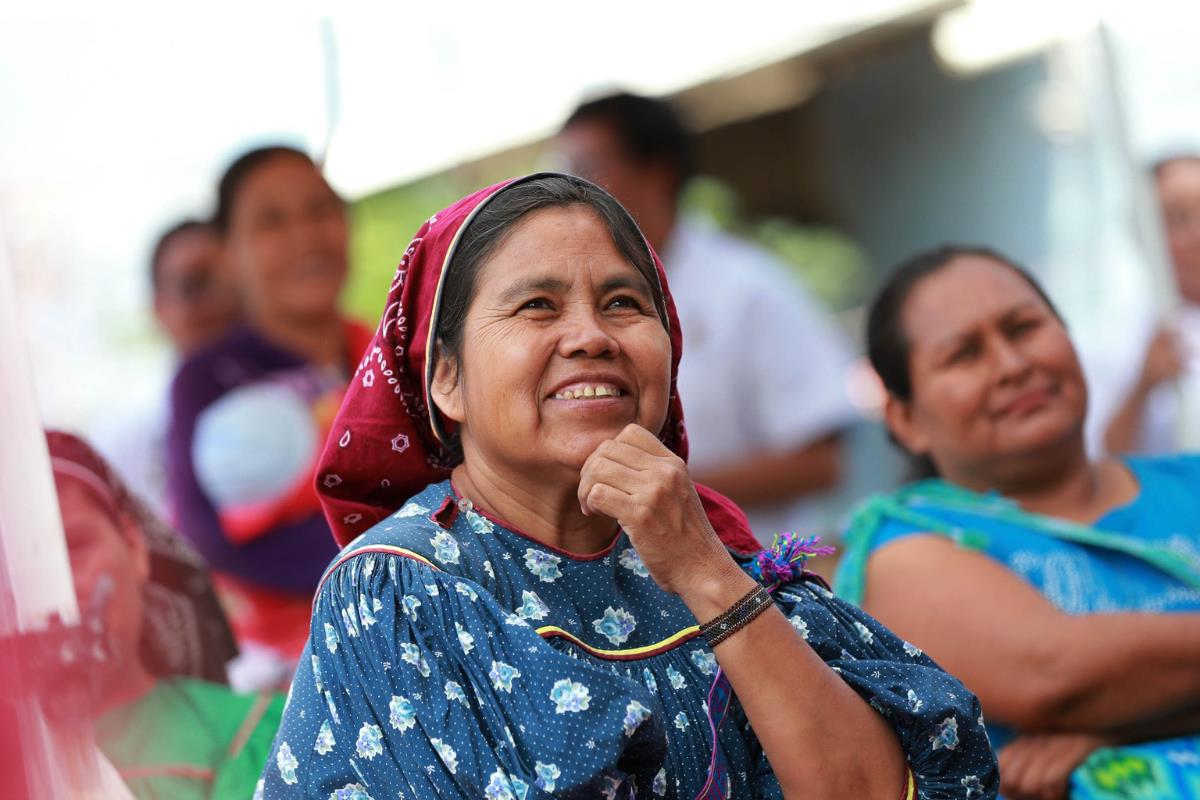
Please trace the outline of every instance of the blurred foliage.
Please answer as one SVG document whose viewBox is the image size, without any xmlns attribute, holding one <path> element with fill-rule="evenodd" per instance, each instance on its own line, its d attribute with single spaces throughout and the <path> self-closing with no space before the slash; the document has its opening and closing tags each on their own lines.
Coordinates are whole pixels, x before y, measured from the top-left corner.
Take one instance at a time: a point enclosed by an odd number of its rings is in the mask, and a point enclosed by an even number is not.
<svg viewBox="0 0 1200 800">
<path fill-rule="evenodd" d="M 482 174 L 444 173 L 367 196 L 351 205 L 353 233 L 351 248 L 351 274 L 343 299 L 343 308 L 354 317 L 371 322 L 377 321 L 398 260 L 418 228 L 430 215 L 482 185 L 533 170 L 535 165 L 520 158 Z M 844 234 L 825 226 L 804 225 L 784 217 L 770 217 L 752 221 L 744 219 L 739 199 L 729 186 L 716 178 L 701 176 L 690 181 L 681 200 L 684 211 L 705 218 L 721 228 L 742 235 L 771 251 L 793 270 L 794 275 L 830 309 L 840 311 L 863 303 L 871 284 L 867 261 L 861 249 Z"/>
<path fill-rule="evenodd" d="M 775 254 L 826 307 L 834 311 L 843 311 L 863 304 L 872 287 L 872 277 L 865 252 L 850 238 L 833 227 L 802 224 L 790 218 L 777 216 L 746 220 L 738 196 L 726 183 L 709 176 L 698 176 L 689 183 L 680 202 L 685 212 L 705 218 L 723 229 L 743 236 Z"/>
</svg>

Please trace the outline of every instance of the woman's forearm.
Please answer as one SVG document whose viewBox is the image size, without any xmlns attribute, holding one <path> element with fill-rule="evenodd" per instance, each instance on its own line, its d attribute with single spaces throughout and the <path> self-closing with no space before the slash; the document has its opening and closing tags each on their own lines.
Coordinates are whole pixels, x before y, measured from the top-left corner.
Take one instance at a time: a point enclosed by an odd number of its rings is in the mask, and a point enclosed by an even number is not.
<svg viewBox="0 0 1200 800">
<path fill-rule="evenodd" d="M 1051 693 L 1043 701 L 1038 728 L 1103 732 L 1200 703 L 1200 614 L 1123 613 L 1119 614 L 1095 614 L 1068 618 L 1056 646 L 1061 654 L 1050 666 L 1057 674 L 1050 677 Z"/>
<path fill-rule="evenodd" d="M 770 607 L 756 619 L 713 650 L 740 702 L 786 796 L 895 800 L 905 779 L 906 760 L 897 737 L 881 716 L 837 676 L 809 646 L 779 611 Z M 682 597 L 702 622 L 720 614 L 754 587 L 754 580 L 730 563 L 734 570 L 701 582 Z"/>
<path fill-rule="evenodd" d="M 1130 452 L 1134 450 L 1140 437 L 1142 422 L 1149 393 L 1148 389 L 1140 383 L 1133 388 L 1107 426 L 1104 436 L 1104 446 L 1107 453 L 1118 455 Z"/>
</svg>

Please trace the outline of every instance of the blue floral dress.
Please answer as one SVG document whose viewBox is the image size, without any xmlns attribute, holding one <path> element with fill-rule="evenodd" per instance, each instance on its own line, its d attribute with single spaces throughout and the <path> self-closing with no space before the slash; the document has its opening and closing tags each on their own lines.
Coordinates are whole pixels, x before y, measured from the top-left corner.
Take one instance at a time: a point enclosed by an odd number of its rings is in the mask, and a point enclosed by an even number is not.
<svg viewBox="0 0 1200 800">
<path fill-rule="evenodd" d="M 518 800 L 556 796 L 621 798 L 782 797 L 780 787 L 735 697 L 718 678 L 718 663 L 681 600 L 660 590 L 623 532 L 608 551 L 584 558 L 557 552 L 490 520 L 456 498 L 448 481 L 431 486 L 344 550 L 330 568 L 316 598 L 310 638 L 258 791 L 263 798 L 486 798 Z M 919 651 L 814 583 L 796 581 L 774 591 L 779 607 L 818 654 L 891 723 L 904 747 L 921 798 L 993 798 L 998 778 L 977 700 Z"/>
</svg>

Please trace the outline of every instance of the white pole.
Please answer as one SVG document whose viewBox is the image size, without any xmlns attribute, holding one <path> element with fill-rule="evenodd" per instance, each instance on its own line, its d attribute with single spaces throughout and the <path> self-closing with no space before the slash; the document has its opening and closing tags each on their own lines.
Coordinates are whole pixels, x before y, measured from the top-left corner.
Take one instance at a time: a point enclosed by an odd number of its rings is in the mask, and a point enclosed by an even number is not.
<svg viewBox="0 0 1200 800">
<path fill-rule="evenodd" d="M 0 636 L 44 630 L 55 614 L 67 625 L 78 623 L 79 615 L 46 443 L 38 411 L 13 273 L 0 236 L 0 443 L 0 567 Z M 27 784 L 32 798 L 100 798 L 94 743 L 87 726 L 55 727 L 47 720 L 36 697 L 20 697 L 16 702 Z"/>
</svg>

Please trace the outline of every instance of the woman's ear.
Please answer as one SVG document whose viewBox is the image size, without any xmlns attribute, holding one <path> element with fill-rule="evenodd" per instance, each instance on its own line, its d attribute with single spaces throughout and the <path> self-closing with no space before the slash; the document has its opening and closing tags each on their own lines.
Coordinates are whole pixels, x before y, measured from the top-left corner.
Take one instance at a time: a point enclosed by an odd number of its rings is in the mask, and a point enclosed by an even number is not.
<svg viewBox="0 0 1200 800">
<path fill-rule="evenodd" d="M 122 534 L 131 551 L 131 559 L 139 579 L 143 584 L 149 580 L 151 570 L 150 555 L 141 523 L 134 515 L 122 511 L 119 516 L 119 523 Z"/>
<path fill-rule="evenodd" d="M 438 410 L 446 417 L 460 424 L 465 422 L 458 358 L 443 355 L 443 349 L 439 344 L 435 358 L 435 368 L 430 390 L 432 399 Z"/>
<path fill-rule="evenodd" d="M 922 427 L 915 418 L 911 401 L 905 401 L 888 392 L 884 407 L 884 419 L 888 429 L 895 438 L 906 450 L 914 455 L 921 456 L 926 455 L 928 451 L 928 440 Z"/>
</svg>

